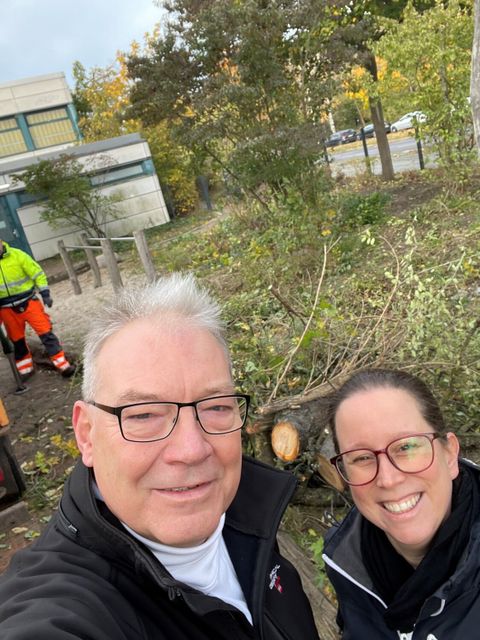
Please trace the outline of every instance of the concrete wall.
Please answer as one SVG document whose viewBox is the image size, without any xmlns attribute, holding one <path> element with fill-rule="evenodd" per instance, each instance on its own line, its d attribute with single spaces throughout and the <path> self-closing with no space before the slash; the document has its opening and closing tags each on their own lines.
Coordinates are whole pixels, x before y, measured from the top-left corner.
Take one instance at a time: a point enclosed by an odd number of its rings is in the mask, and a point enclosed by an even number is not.
<svg viewBox="0 0 480 640">
<path fill-rule="evenodd" d="M 23 79 L 18 81 L 7 82 L 0 85 L 0 117 L 8 116 L 26 112 L 51 108 L 56 106 L 65 105 L 72 102 L 72 97 L 63 73 L 55 73 L 46 75 Z"/>
<path fill-rule="evenodd" d="M 53 151 L 58 152 L 63 152 L 67 155 L 70 151 L 75 143 L 70 142 L 68 143 L 64 143 L 60 145 L 54 145 L 45 149 L 40 149 L 17 154 L 13 156 L 7 156 L 3 158 L 0 158 L 0 171 L 2 168 L 2 164 L 6 164 L 13 161 L 28 161 L 35 162 L 37 158 L 41 160 L 46 154 Z"/>
<path fill-rule="evenodd" d="M 113 237 L 128 235 L 134 231 L 159 225 L 169 221 L 169 217 L 157 176 L 142 176 L 121 184 L 112 186 L 100 191 L 106 195 L 114 193 L 121 195 L 122 199 L 117 205 L 119 214 L 117 218 L 106 222 L 106 232 L 108 236 Z M 39 261 L 58 254 L 58 240 L 62 239 L 66 245 L 80 245 L 79 228 L 65 226 L 54 230 L 40 218 L 41 208 L 37 203 L 20 208 L 18 213 L 34 256 Z"/>
<path fill-rule="evenodd" d="M 0 118 L 23 113 L 58 107 L 64 107 L 72 102 L 72 96 L 63 73 L 53 73 L 0 84 Z M 0 168 L 3 163 L 8 163 L 14 160 L 22 160 L 40 158 L 47 152 L 59 151 L 67 149 L 76 143 L 69 142 L 51 146 L 46 149 L 29 150 L 21 153 L 0 158 Z"/>
</svg>

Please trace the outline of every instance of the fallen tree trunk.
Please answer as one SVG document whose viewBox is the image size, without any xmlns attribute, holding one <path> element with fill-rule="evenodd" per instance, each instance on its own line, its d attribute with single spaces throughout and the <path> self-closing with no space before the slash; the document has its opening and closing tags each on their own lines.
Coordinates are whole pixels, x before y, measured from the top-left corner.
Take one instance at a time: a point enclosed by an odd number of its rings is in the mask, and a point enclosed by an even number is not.
<svg viewBox="0 0 480 640">
<path fill-rule="evenodd" d="M 278 458 L 286 462 L 292 462 L 303 452 L 311 446 L 316 446 L 311 442 L 318 439 L 318 431 L 312 423 L 312 417 L 308 408 L 303 408 L 291 413 L 279 415 L 276 420 L 271 433 L 271 442 L 273 451 Z"/>
<path fill-rule="evenodd" d="M 304 590 L 311 604 L 318 633 L 321 640 L 339 640 L 338 628 L 336 622 L 336 608 L 332 603 L 323 593 L 317 585 L 317 569 L 311 560 L 310 561 L 287 533 L 283 531 L 278 531 L 278 540 L 282 554 L 295 566 L 301 577 Z"/>
<path fill-rule="evenodd" d="M 302 394 L 297 395 L 284 398 L 279 398 L 257 409 L 257 413 L 259 417 L 266 417 L 285 410 L 297 409 L 303 405 L 319 399 L 325 401 L 325 397 L 332 392 L 345 381 L 345 380 L 351 373 L 350 369 L 344 372 Z"/>
<path fill-rule="evenodd" d="M 314 471 L 318 472 L 325 481 L 339 491 L 343 491 L 344 483 L 329 460 L 335 453 L 332 437 L 326 424 L 328 401 L 324 398 L 318 398 L 293 410 L 278 413 L 274 418 L 271 433 L 271 445 L 274 455 L 283 462 L 290 463 L 302 456 L 307 458 Z M 260 429 L 257 422 L 256 433 L 265 431 L 265 428 Z"/>
</svg>

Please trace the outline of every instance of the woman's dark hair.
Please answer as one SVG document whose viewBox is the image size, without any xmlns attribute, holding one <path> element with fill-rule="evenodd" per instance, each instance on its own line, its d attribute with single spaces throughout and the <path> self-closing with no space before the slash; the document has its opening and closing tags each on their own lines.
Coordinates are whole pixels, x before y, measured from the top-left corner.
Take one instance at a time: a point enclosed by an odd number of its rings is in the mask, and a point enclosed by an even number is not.
<svg viewBox="0 0 480 640">
<path fill-rule="evenodd" d="M 341 386 L 331 394 L 328 409 L 328 421 L 337 453 L 339 452 L 335 429 L 335 420 L 337 412 L 342 402 L 357 393 L 379 388 L 400 389 L 410 394 L 416 401 L 424 419 L 439 435 L 445 435 L 447 430 L 441 410 L 437 401 L 427 385 L 420 379 L 412 374 L 399 370 L 374 368 L 357 371 Z"/>
</svg>

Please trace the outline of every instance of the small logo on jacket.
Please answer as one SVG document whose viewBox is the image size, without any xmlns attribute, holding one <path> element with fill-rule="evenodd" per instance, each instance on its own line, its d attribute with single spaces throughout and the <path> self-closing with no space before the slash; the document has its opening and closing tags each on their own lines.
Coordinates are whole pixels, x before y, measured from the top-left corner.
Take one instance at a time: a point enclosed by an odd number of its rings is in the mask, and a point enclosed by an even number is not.
<svg viewBox="0 0 480 640">
<path fill-rule="evenodd" d="M 271 590 L 274 588 L 281 593 L 283 592 L 283 588 L 281 584 L 280 577 L 278 574 L 278 569 L 280 569 L 280 564 L 279 566 L 278 564 L 274 566 L 269 575 L 269 587 Z"/>
</svg>

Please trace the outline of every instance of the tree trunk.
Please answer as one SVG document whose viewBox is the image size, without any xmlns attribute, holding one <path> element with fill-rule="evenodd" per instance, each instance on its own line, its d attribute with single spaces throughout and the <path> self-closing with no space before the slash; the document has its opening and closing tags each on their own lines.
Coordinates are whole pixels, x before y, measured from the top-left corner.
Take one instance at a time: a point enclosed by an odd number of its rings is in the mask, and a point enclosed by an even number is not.
<svg viewBox="0 0 480 640">
<path fill-rule="evenodd" d="M 382 178 L 389 181 L 394 179 L 394 172 L 390 149 L 384 124 L 383 108 L 379 97 L 370 96 L 369 99 L 372 121 L 373 122 L 382 169 Z M 375 57 L 372 53 L 366 65 L 375 82 L 378 82 L 378 72 Z"/>
<path fill-rule="evenodd" d="M 474 34 L 472 50 L 471 77 L 470 90 L 471 106 L 474 128 L 475 139 L 477 148 L 477 153 L 480 154 L 480 0 L 475 0 L 474 5 Z"/>
<path fill-rule="evenodd" d="M 395 176 L 393 166 L 390 149 L 384 123 L 383 108 L 380 99 L 369 99 L 372 120 L 374 127 L 378 149 L 382 167 L 382 176 L 384 180 L 393 180 Z"/>
<path fill-rule="evenodd" d="M 296 567 L 301 577 L 304 590 L 311 603 L 317 629 L 321 640 L 336 640 L 340 637 L 336 623 L 336 608 L 328 599 L 317 586 L 318 574 L 318 570 L 293 541 L 289 534 L 283 531 L 278 531 L 278 540 L 282 554 Z"/>
<path fill-rule="evenodd" d="M 271 433 L 271 445 L 273 452 L 278 459 L 288 463 L 295 461 L 303 455 L 309 459 L 313 470 L 319 474 L 328 484 L 339 491 L 343 491 L 345 487 L 341 478 L 329 460 L 335 453 L 332 437 L 326 426 L 326 411 L 327 405 L 325 399 L 316 399 L 302 406 L 276 415 Z M 257 428 L 261 428 L 260 423 Z"/>
<path fill-rule="evenodd" d="M 328 434 L 324 428 L 326 421 L 325 413 L 326 409 L 326 399 L 320 398 L 309 403 L 275 415 L 271 438 L 272 449 L 277 457 L 286 462 L 291 462 L 298 458 L 301 454 L 319 452 L 322 444 Z"/>
</svg>

